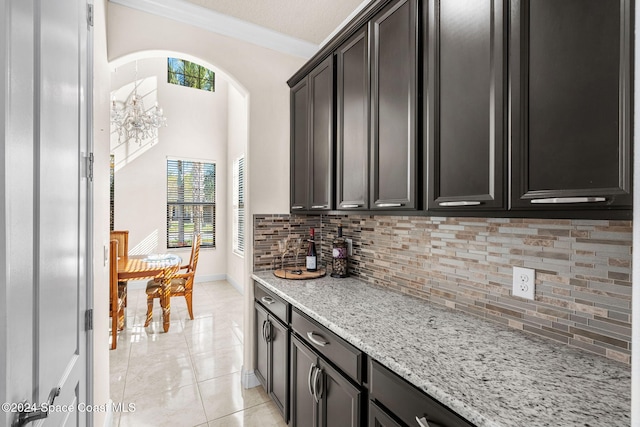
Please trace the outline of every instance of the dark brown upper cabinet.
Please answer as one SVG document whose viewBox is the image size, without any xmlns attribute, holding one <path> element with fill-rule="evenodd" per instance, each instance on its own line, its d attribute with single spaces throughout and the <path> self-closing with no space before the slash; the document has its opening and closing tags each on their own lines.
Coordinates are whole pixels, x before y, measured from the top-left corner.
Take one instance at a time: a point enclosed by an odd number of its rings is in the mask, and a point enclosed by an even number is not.
<svg viewBox="0 0 640 427">
<path fill-rule="evenodd" d="M 371 159 L 370 210 L 401 209 L 416 209 L 418 205 L 417 167 L 419 154 L 417 132 L 418 126 L 417 107 L 418 93 L 417 78 L 418 72 L 417 49 L 418 45 L 417 0 L 397 0 L 392 2 L 369 21 L 371 42 Z"/>
<path fill-rule="evenodd" d="M 309 210 L 330 210 L 333 206 L 333 115 L 333 57 L 328 57 L 313 70 L 301 81 L 291 89 L 291 199 L 291 212 Z"/>
<path fill-rule="evenodd" d="M 336 187 L 337 209 L 364 210 L 369 209 L 369 103 L 369 56 L 368 31 L 366 26 L 336 49 L 336 83 L 337 87 L 336 100 Z"/>
<path fill-rule="evenodd" d="M 426 180 L 428 210 L 501 210 L 505 208 L 505 137 L 506 133 L 505 94 L 505 16 L 504 0 L 429 0 L 426 12 L 428 22 L 425 41 L 426 77 L 424 134 L 427 141 L 428 174 Z"/>
<path fill-rule="evenodd" d="M 292 212 L 309 209 L 309 203 L 309 115 L 309 87 L 308 80 L 306 77 L 292 88 L 290 94 L 290 127 L 291 140 L 290 151 L 290 202 Z"/>
<path fill-rule="evenodd" d="M 583 210 L 618 208 L 628 209 L 632 206 L 631 173 L 631 154 L 632 2 L 628 0 L 513 0 L 511 4 L 510 57 L 511 151 L 512 186 L 511 191 L 511 209 Z"/>
</svg>

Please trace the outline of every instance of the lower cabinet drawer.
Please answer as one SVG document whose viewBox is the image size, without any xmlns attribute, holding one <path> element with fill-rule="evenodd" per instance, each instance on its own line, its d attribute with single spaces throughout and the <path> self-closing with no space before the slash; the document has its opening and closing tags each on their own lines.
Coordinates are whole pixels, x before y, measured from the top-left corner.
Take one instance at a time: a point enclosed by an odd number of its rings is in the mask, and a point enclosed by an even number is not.
<svg viewBox="0 0 640 427">
<path fill-rule="evenodd" d="M 254 292 L 255 300 L 261 303 L 265 308 L 279 319 L 282 323 L 288 324 L 290 320 L 289 313 L 289 304 L 281 298 L 273 293 L 257 282 L 254 281 Z"/>
<path fill-rule="evenodd" d="M 292 312 L 291 328 L 306 341 L 305 342 L 329 360 L 355 381 L 361 385 L 364 379 L 364 365 L 365 356 L 361 351 L 333 333 L 317 322 L 309 318 L 294 308 Z"/>
<path fill-rule="evenodd" d="M 426 394 L 376 361 L 371 360 L 369 382 L 370 399 L 378 405 L 385 408 L 405 424 L 412 427 L 419 427 L 423 426 L 454 427 L 474 427 L 473 425 L 451 410 Z"/>
</svg>

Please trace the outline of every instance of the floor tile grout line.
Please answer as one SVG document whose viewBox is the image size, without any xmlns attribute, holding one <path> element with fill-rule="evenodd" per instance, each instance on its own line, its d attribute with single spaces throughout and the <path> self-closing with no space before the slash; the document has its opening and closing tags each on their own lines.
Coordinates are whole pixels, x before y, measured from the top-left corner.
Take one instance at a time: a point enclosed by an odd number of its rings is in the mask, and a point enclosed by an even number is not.
<svg viewBox="0 0 640 427">
<path fill-rule="evenodd" d="M 187 359 L 191 365 L 191 371 L 194 380 L 193 384 L 171 387 L 168 391 L 174 391 L 186 387 L 191 387 L 195 386 L 198 394 L 206 422 L 203 424 L 197 424 L 193 427 L 207 427 L 210 423 L 222 418 L 247 411 L 262 405 L 269 405 L 269 399 L 258 402 L 254 402 L 249 406 L 220 417 L 209 420 L 206 409 L 206 405 L 201 388 L 203 384 L 209 381 L 218 380 L 225 377 L 241 375 L 241 369 L 232 371 L 203 380 L 198 379 L 196 363 L 196 357 L 211 353 L 211 357 L 226 357 L 223 355 L 228 351 L 233 351 L 235 347 L 240 347 L 240 355 L 243 355 L 244 341 L 238 334 L 242 329 L 243 317 L 237 317 L 238 312 L 230 317 L 231 323 L 217 330 L 215 325 L 213 329 L 200 332 L 195 335 L 208 335 L 212 338 L 218 334 L 222 334 L 231 338 L 234 344 L 222 344 L 221 348 L 216 345 L 209 351 L 197 351 L 193 341 L 188 339 L 188 334 L 192 333 L 187 326 L 191 320 L 187 318 L 179 318 L 177 324 L 181 328 L 175 335 L 180 334 L 186 345 L 186 353 L 184 357 L 189 356 Z M 132 380 L 131 373 L 134 351 L 134 346 L 139 343 L 130 342 L 126 350 L 126 365 L 124 382 L 123 397 L 126 390 L 127 382 Z M 215 312 L 209 316 L 201 317 L 196 316 L 195 320 L 212 318 L 210 321 L 215 323 L 220 322 L 219 314 L 224 312 L 224 307 L 228 307 L 231 305 L 227 304 L 215 308 Z M 224 300 L 228 298 L 230 302 L 241 302 L 243 297 L 234 288 L 234 295 L 230 295 L 224 286 Z M 121 425 L 122 420 L 121 414 L 115 414 L 114 418 L 115 426 Z M 203 306 L 210 310 L 214 304 L 209 304 L 207 300 Z M 132 328 L 136 326 L 135 318 L 139 317 L 139 314 L 134 316 Z M 163 334 L 156 330 L 152 333 L 162 336 Z M 227 296 L 238 296 L 236 301 L 229 297 Z M 186 308 L 182 310 L 181 316 L 185 316 Z M 220 282 L 229 287 L 228 282 Z M 138 312 L 137 304 L 134 308 Z M 141 293 L 139 289 L 138 300 Z M 222 352 L 223 354 L 216 354 L 216 352 Z M 144 308 L 146 313 L 146 303 Z M 196 311 L 195 305 L 193 310 Z M 209 294 L 213 294 L 212 290 Z"/>
</svg>

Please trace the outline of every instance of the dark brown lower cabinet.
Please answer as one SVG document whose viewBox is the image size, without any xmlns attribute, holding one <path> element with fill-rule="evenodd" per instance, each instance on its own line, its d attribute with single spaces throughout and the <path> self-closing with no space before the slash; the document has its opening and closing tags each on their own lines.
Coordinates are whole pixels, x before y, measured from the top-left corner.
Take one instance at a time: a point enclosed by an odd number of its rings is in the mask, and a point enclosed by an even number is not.
<svg viewBox="0 0 640 427">
<path fill-rule="evenodd" d="M 255 307 L 256 331 L 256 352 L 257 356 L 255 373 L 265 390 L 277 406 L 286 422 L 288 421 L 288 367 L 289 333 L 288 328 L 256 302 Z"/>
<path fill-rule="evenodd" d="M 374 402 L 370 400 L 369 405 L 369 427 L 404 427 L 397 422 L 389 415 Z"/>
<path fill-rule="evenodd" d="M 292 333 L 291 342 L 291 414 L 290 427 L 331 427 L 335 426 L 352 427 L 361 427 L 362 417 L 363 391 L 335 369 L 296 335 Z"/>
<path fill-rule="evenodd" d="M 376 361 L 371 360 L 369 367 L 369 388 L 370 406 L 370 411 L 374 412 L 374 419 L 370 421 L 369 426 L 400 426 L 404 425 L 424 427 L 474 427 L 471 423 L 466 420 Z"/>
</svg>

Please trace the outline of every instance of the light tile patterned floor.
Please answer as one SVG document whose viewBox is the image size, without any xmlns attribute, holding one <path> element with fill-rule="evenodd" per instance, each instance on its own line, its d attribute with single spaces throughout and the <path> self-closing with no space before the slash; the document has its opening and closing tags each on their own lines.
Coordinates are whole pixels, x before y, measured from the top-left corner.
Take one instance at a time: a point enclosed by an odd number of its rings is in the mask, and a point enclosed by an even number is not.
<svg viewBox="0 0 640 427">
<path fill-rule="evenodd" d="M 158 300 L 155 301 L 153 322 L 148 328 L 143 327 L 146 311 L 146 295 L 143 289 L 128 289 L 127 329 L 119 334 L 117 349 L 110 351 L 110 397 L 114 403 L 135 404 L 135 412 L 114 413 L 113 427 L 287 427 L 278 411 L 261 387 L 245 390 L 241 386 L 241 370 L 243 355 L 243 297 L 225 281 L 197 283 L 194 290 L 194 320 L 190 320 L 183 297 L 172 297 L 171 324 L 169 333 L 162 332 L 161 312 Z"/>
</svg>

